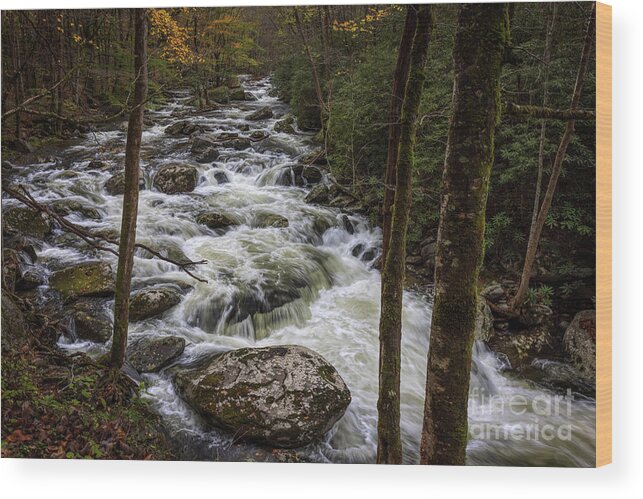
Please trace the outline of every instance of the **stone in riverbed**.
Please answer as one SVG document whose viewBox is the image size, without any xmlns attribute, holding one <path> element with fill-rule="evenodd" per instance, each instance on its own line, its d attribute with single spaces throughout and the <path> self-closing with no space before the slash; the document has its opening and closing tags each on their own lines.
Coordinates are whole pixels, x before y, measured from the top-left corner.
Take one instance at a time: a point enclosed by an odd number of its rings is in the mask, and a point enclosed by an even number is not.
<svg viewBox="0 0 643 499">
<path fill-rule="evenodd" d="M 181 294 L 176 290 L 170 287 L 152 287 L 133 292 L 130 297 L 130 321 L 141 321 L 161 314 L 178 304 L 181 300 Z"/>
<path fill-rule="evenodd" d="M 186 120 L 187 121 L 179 121 L 165 128 L 164 132 L 169 135 L 175 136 L 179 135 L 183 135 L 187 136 L 191 135 L 196 132 L 203 132 L 204 130 L 203 126 L 191 122 Z"/>
<path fill-rule="evenodd" d="M 105 308 L 105 302 L 101 300 L 91 299 L 80 299 L 72 305 L 72 316 L 77 337 L 82 340 L 87 340 L 99 343 L 104 343 L 110 339 L 113 331 L 113 323 L 110 315 Z"/>
<path fill-rule="evenodd" d="M 44 239 L 51 231 L 51 225 L 48 219 L 41 213 L 25 207 L 15 207 L 4 212 L 2 218 L 4 229 L 15 232 L 19 234 L 39 239 Z"/>
<path fill-rule="evenodd" d="M 157 189 L 166 194 L 170 194 L 191 192 L 195 189 L 197 181 L 197 169 L 191 166 L 176 164 L 164 165 L 159 169 L 154 178 L 153 184 Z"/>
<path fill-rule="evenodd" d="M 295 121 L 293 116 L 290 114 L 275 123 L 274 127 L 274 131 L 280 133 L 285 133 L 294 134 L 295 130 L 293 126 Z"/>
<path fill-rule="evenodd" d="M 196 219 L 197 223 L 204 225 L 213 230 L 221 229 L 226 228 L 232 226 L 238 225 L 238 222 L 229 216 L 223 213 L 217 212 L 206 212 L 198 215 Z"/>
<path fill-rule="evenodd" d="M 233 433 L 241 438 L 260 442 L 277 447 L 291 448 L 303 446 L 322 438 L 343 415 L 351 400 L 350 392 L 335 368 L 316 352 L 302 346 L 286 345 L 260 348 L 244 348 L 223 353 L 197 368 L 177 372 L 175 383 L 182 398 L 211 423 Z"/>
<path fill-rule="evenodd" d="M 164 337 L 146 337 L 142 338 L 128 346 L 127 353 L 128 359 L 134 368 L 140 373 L 146 373 L 157 372 L 171 363 L 183 353 L 185 346 L 185 339 L 174 336 L 166 336 Z"/>
<path fill-rule="evenodd" d="M 237 87 L 239 88 L 231 88 L 229 91 L 229 99 L 231 100 L 244 101 L 245 99 L 245 90 L 241 87 Z"/>
<path fill-rule="evenodd" d="M 231 182 L 230 181 L 224 171 L 216 171 L 213 176 L 219 185 L 227 183 Z"/>
<path fill-rule="evenodd" d="M 109 178 L 106 182 L 104 186 L 105 190 L 112 196 L 123 195 L 125 191 L 125 173 L 126 172 L 122 171 L 115 174 Z M 143 172 L 139 170 L 139 190 L 145 189 L 145 182 L 143 176 Z"/>
<path fill-rule="evenodd" d="M 81 214 L 85 219 L 100 220 L 101 218 L 101 214 L 98 210 L 87 204 L 74 199 L 61 199 L 53 202 L 52 205 L 53 210 L 58 214 L 62 216 L 68 216 L 73 213 Z"/>
<path fill-rule="evenodd" d="M 278 214 L 271 213 L 265 212 L 259 212 L 255 217 L 255 226 L 258 228 L 285 228 L 289 226 L 289 222 L 287 218 Z"/>
<path fill-rule="evenodd" d="M 114 279 L 111 267 L 108 263 L 99 261 L 93 261 L 89 262 L 85 262 L 71 266 L 53 273 L 50 279 L 50 286 L 55 290 L 61 293 L 65 299 L 81 296 L 106 296 L 114 294 Z"/>
<path fill-rule="evenodd" d="M 265 106 L 255 111 L 247 116 L 246 117 L 247 120 L 256 121 L 269 119 L 273 117 L 273 113 L 271 107 Z"/>
</svg>

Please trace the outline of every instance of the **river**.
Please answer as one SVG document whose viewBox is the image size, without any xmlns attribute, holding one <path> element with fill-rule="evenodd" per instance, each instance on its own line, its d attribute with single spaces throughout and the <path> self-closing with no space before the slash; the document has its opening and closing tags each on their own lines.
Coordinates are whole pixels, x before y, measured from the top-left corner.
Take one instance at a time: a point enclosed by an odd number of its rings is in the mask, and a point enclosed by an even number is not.
<svg viewBox="0 0 643 499">
<path fill-rule="evenodd" d="M 305 459 L 319 462 L 368 463 L 375 462 L 380 273 L 352 253 L 356 245 L 379 249 L 382 233 L 360 216 L 350 215 L 353 234 L 348 232 L 338 210 L 304 203 L 307 189 L 280 185 L 279 177 L 290 174 L 286 166 L 313 148 L 310 133 L 274 133 L 274 122 L 290 109 L 270 94 L 270 79 L 244 81 L 244 85 L 258 100 L 238 102 L 199 115 L 188 103 L 189 92 L 174 91 L 167 104 L 146 114 L 148 125 L 143 133 L 142 166 L 147 187 L 140 194 L 137 239 L 207 263 L 193 270 L 208 283 L 198 282 L 172 265 L 140 254 L 134 264 L 133 288 L 159 283 L 174 283 L 186 291 L 180 304 L 161 317 L 130 324 L 130 336 L 169 335 L 183 336 L 188 344 L 176 367 L 145 377 L 146 394 L 176 436 L 197 450 L 185 456 L 202 459 L 244 459 L 243 453 L 231 450 L 231 437 L 205 425 L 176 394 L 171 379 L 171 371 L 212 353 L 240 347 L 285 344 L 305 345 L 324 356 L 339 372 L 351 391 L 352 401 L 346 413 L 324 441 L 298 451 Z M 595 449 L 595 401 L 579 396 L 567 400 L 532 383 L 505 375 L 501 361 L 482 344 L 475 344 L 470 410 L 471 439 L 467 451 L 469 465 L 593 466 Z M 119 229 L 123 196 L 109 196 L 102 186 L 124 161 L 125 128 L 112 124 L 52 152 L 58 161 L 31 165 L 21 171 L 22 180 L 40 202 L 69 197 L 99 210 L 98 221 L 71 214 L 69 220 L 93 229 Z M 407 291 L 404 298 L 402 369 L 402 436 L 405 463 L 417 463 L 421 425 L 431 308 L 428 298 Z M 166 135 L 165 128 L 180 119 L 192 121 L 215 133 L 262 130 L 272 135 L 244 150 L 221 147 L 219 158 L 211 164 L 195 164 L 189 150 L 189 138 Z M 193 193 L 167 195 L 152 189 L 152 174 L 165 163 L 188 163 L 199 168 L 199 182 Z M 39 264 L 48 269 L 97 257 L 63 236 L 39 250 Z M 195 222 L 197 214 L 211 209 L 224 211 L 242 223 L 224 233 L 216 233 Z M 267 313 L 231 320 L 239 311 L 239 303 L 267 301 L 285 293 L 288 303 Z M 288 228 L 257 228 L 255 222 L 258 213 L 274 213 L 288 218 Z M 86 342 L 62 341 L 63 348 L 97 354 L 109 347 Z M 276 118 L 247 122 L 246 115 L 264 106 L 271 106 Z M 89 161 L 97 157 L 107 162 L 107 169 L 89 167 Z M 104 253 L 101 257 L 116 266 L 114 255 Z M 230 182 L 219 183 L 222 171 Z M 38 291 L 46 297 L 46 285 Z"/>
</svg>

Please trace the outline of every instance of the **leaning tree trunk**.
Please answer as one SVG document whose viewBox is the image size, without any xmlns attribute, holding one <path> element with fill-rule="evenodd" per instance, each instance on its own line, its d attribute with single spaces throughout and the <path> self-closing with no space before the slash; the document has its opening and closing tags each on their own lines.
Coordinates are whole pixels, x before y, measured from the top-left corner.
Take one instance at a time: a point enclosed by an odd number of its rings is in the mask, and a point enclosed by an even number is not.
<svg viewBox="0 0 643 499">
<path fill-rule="evenodd" d="M 389 123 L 387 151 L 387 161 L 382 214 L 383 218 L 382 267 L 384 267 L 390 241 L 391 220 L 394 200 L 401 126 L 400 120 L 406 85 L 408 78 L 411 55 L 411 49 L 417 23 L 417 13 L 415 8 L 408 6 L 404 28 L 399 46 L 397 62 L 393 82 L 389 115 Z"/>
<path fill-rule="evenodd" d="M 146 9 L 136 9 L 135 16 L 134 71 L 135 78 L 134 99 L 134 106 L 129 116 L 125 163 L 125 188 L 119 248 L 119 254 L 115 293 L 113 342 L 111 352 L 111 365 L 119 369 L 123 364 L 127 340 L 129 317 L 129 300 L 135 245 L 139 189 L 139 164 L 142 132 L 144 109 L 147 91 L 147 52 L 146 48 L 147 28 Z"/>
<path fill-rule="evenodd" d="M 575 129 L 575 122 L 573 118 L 567 121 L 554 161 L 548 184 L 536 219 L 531 229 L 520 283 L 511 305 L 512 310 L 516 310 L 521 306 L 528 291 L 530 276 L 540 239 L 552 202 L 562 168 L 567 149 L 572 139 Z M 578 109 L 580 102 L 582 87 L 589 64 L 595 33 L 595 2 L 592 9 L 586 29 L 584 45 L 582 50 L 580 63 L 572 96 L 570 109 L 572 112 Z"/>
<path fill-rule="evenodd" d="M 460 9 L 454 49 L 455 82 L 444 169 L 435 276 L 435 292 L 428 359 L 425 403 L 420 455 L 421 464 L 464 464 L 467 439 L 467 409 L 473 340 L 478 299 L 477 283 L 482 260 L 486 202 L 493 159 L 494 133 L 499 114 L 499 84 L 504 50 L 510 35 L 507 4 L 465 4 Z"/>
<path fill-rule="evenodd" d="M 402 461 L 402 450 L 400 433 L 400 386 L 402 298 L 404 283 L 407 227 L 412 198 L 412 175 L 418 111 L 425 79 L 425 69 L 429 42 L 432 26 L 432 9 L 428 4 L 410 8 L 417 9 L 417 26 L 411 51 L 410 69 L 403 102 L 402 110 L 395 194 L 391 224 L 390 240 L 395 241 L 395 245 L 389 245 L 381 278 L 382 286 L 381 299 L 379 376 L 378 423 L 378 446 L 377 463 L 400 464 Z"/>
</svg>

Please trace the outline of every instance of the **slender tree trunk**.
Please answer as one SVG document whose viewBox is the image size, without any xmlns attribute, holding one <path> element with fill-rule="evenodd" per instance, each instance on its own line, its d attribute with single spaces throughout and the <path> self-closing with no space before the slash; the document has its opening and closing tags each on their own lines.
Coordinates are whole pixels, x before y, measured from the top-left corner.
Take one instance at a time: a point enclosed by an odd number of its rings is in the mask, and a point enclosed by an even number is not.
<svg viewBox="0 0 643 499">
<path fill-rule="evenodd" d="M 453 108 L 449 128 L 444 171 L 435 276 L 435 292 L 428 359 L 425 406 L 420 458 L 421 464 L 464 464 L 467 439 L 467 407 L 474 331 L 477 312 L 477 282 L 483 255 L 485 216 L 489 179 L 493 162 L 494 132 L 499 114 L 499 84 L 504 50 L 509 36 L 507 4 L 464 4 L 460 10 L 454 48 L 455 77 L 453 95 Z"/>
<path fill-rule="evenodd" d="M 402 108 L 396 183 L 396 187 L 391 224 L 391 241 L 395 241 L 396 245 L 389 245 L 381 278 L 382 286 L 381 299 L 379 373 L 378 426 L 378 440 L 377 463 L 402 464 L 402 449 L 400 431 L 400 383 L 402 302 L 405 272 L 406 240 L 409 216 L 412 199 L 412 179 L 418 111 L 425 79 L 425 71 L 428 47 L 433 24 L 432 9 L 429 4 L 411 7 L 417 10 L 417 25 L 412 47 L 408 78 Z"/>
<path fill-rule="evenodd" d="M 531 271 L 534 263 L 543 228 L 552 203 L 553 197 L 562 168 L 567 149 L 572 139 L 575 129 L 575 122 L 572 118 L 567 123 L 556 154 L 548 184 L 537 218 L 531 229 L 520 284 L 512 302 L 511 309 L 516 310 L 522 305 L 528 289 Z M 595 33 L 595 4 L 593 6 L 587 26 L 579 67 L 572 96 L 570 109 L 573 111 L 578 109 L 584 80 L 589 64 Z"/>
<path fill-rule="evenodd" d="M 412 45 L 417 23 L 417 13 L 415 9 L 408 5 L 404 28 L 400 42 L 392 89 L 389 117 L 389 129 L 387 149 L 387 163 L 385 180 L 383 206 L 382 213 L 383 217 L 382 268 L 384 267 L 390 241 L 391 221 L 392 209 L 395 193 L 398 152 L 401 126 L 400 119 L 406 85 L 408 78 Z"/>
<path fill-rule="evenodd" d="M 114 313 L 114 326 L 113 341 L 111 353 L 111 363 L 113 367 L 120 368 L 123 364 L 127 340 L 129 317 L 129 302 L 135 243 L 139 188 L 139 165 L 144 109 L 144 104 L 147 92 L 147 52 L 146 48 L 147 28 L 146 9 L 136 9 L 135 14 L 134 73 L 135 77 L 134 98 L 134 108 L 131 112 L 129 118 L 125 162 L 125 191 L 123 201 L 123 209 L 119 249 L 118 267 L 116 281 Z"/>
</svg>

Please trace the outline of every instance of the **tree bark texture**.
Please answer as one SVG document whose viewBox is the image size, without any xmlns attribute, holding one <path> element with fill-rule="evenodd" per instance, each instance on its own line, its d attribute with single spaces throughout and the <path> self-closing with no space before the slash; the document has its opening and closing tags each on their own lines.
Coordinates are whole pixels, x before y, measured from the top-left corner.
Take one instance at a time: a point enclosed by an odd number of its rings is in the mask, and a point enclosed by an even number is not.
<svg viewBox="0 0 643 499">
<path fill-rule="evenodd" d="M 435 292 L 428 359 L 424 418 L 421 438 L 420 463 L 464 465 L 468 431 L 467 410 L 473 339 L 478 303 L 477 284 L 484 248 L 485 211 L 494 151 L 494 132 L 499 116 L 499 81 L 504 53 L 509 37 L 509 20 L 507 4 L 464 4 L 460 10 L 454 48 L 454 64 L 455 74 L 452 108 L 444 169 L 435 276 Z"/>
</svg>

